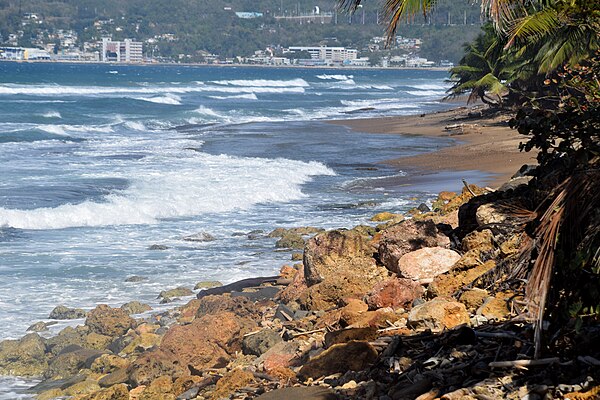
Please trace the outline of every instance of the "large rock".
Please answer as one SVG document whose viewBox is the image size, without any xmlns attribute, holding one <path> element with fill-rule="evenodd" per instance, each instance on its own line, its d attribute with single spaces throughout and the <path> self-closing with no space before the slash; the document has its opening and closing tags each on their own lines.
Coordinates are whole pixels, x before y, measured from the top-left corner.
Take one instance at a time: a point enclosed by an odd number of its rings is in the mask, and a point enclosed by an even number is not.
<svg viewBox="0 0 600 400">
<path fill-rule="evenodd" d="M 86 313 L 83 309 L 75 308 L 69 308 L 63 305 L 59 305 L 52 310 L 49 316 L 50 319 L 65 320 L 84 318 L 86 317 Z"/>
<path fill-rule="evenodd" d="M 254 355 L 259 356 L 268 351 L 272 347 L 283 340 L 277 331 L 269 329 L 265 329 L 257 333 L 244 338 L 242 343 L 242 347 L 244 354 L 250 354 Z"/>
<path fill-rule="evenodd" d="M 449 329 L 462 324 L 469 324 L 470 320 L 469 315 L 464 304 L 451 300 L 438 297 L 432 300 L 414 307 L 410 312 L 408 318 L 408 325 L 415 329 L 430 329 L 436 333 L 445 329 Z"/>
<path fill-rule="evenodd" d="M 18 340 L 7 340 L 0 342 L 0 375 L 40 376 L 47 366 L 46 347 L 44 339 L 36 333 L 31 333 Z"/>
<path fill-rule="evenodd" d="M 215 400 L 220 399 L 227 399 L 237 390 L 248 385 L 254 381 L 254 376 L 251 372 L 240 369 L 235 369 L 225 374 L 217 383 L 215 392 L 213 392 L 210 398 Z"/>
<path fill-rule="evenodd" d="M 465 286 L 468 285 L 495 267 L 495 262 L 491 260 L 487 262 L 467 269 L 457 268 L 449 272 L 449 273 L 437 276 L 429 286 L 429 293 L 438 296 L 450 296 Z M 462 258 L 459 262 L 459 265 L 462 261 Z"/>
<path fill-rule="evenodd" d="M 86 349 L 80 349 L 60 354 L 52 360 L 44 373 L 44 378 L 61 379 L 70 377 L 77 374 L 81 368 L 91 368 L 93 361 L 103 354 L 102 351 Z"/>
<path fill-rule="evenodd" d="M 367 237 L 354 230 L 334 230 L 316 236 L 308 241 L 304 253 L 304 275 L 306 283 L 309 287 L 300 299 L 303 306 L 309 309 L 325 309 L 340 305 L 341 301 L 345 298 L 362 298 L 375 283 L 387 277 L 387 271 L 377 266 L 373 255 L 375 250 L 370 241 Z"/>
<path fill-rule="evenodd" d="M 90 311 L 86 319 L 85 325 L 89 327 L 91 331 L 99 334 L 113 337 L 122 335 L 135 326 L 135 320 L 129 316 L 127 312 L 119 308 L 111 308 L 110 306 L 101 304 L 97 306 L 94 310 Z"/>
<path fill-rule="evenodd" d="M 122 305 L 120 308 L 122 309 L 130 315 L 133 314 L 140 314 L 144 312 L 152 310 L 152 308 L 150 305 L 136 301 L 132 301 Z"/>
<path fill-rule="evenodd" d="M 398 272 L 400 276 L 418 281 L 430 281 L 437 276 L 450 270 L 455 263 L 462 257 L 455 251 L 439 247 L 427 247 L 415 251 L 404 254 L 400 259 L 398 263 Z"/>
<path fill-rule="evenodd" d="M 399 266 L 399 260 L 405 254 L 419 249 L 425 247 L 445 247 L 449 246 L 450 242 L 447 236 L 440 232 L 434 222 L 430 220 L 414 221 L 416 220 L 409 220 L 384 230 L 380 234 L 378 251 L 380 260 L 385 266 L 389 270 L 396 273 L 400 273 Z"/>
<path fill-rule="evenodd" d="M 186 296 L 190 296 L 194 294 L 194 293 L 191 289 L 184 287 L 177 287 L 177 288 L 161 291 L 158 297 L 159 298 L 168 299 L 178 297 Z"/>
<path fill-rule="evenodd" d="M 234 353 L 241 350 L 241 340 L 244 334 L 248 332 L 256 326 L 254 322 L 246 318 L 236 317 L 232 312 L 222 312 L 215 314 L 208 314 L 196 319 L 189 325 L 172 327 L 163 338 L 160 348 L 175 355 L 182 365 L 190 366 L 197 370 L 225 366 Z"/>
<path fill-rule="evenodd" d="M 300 249 L 304 248 L 305 242 L 302 236 L 296 233 L 291 232 L 287 232 L 276 242 L 275 246 L 278 248 L 296 249 Z"/>
<path fill-rule="evenodd" d="M 102 389 L 96 392 L 87 395 L 78 399 L 79 400 L 130 400 L 129 393 L 126 384 L 118 384 L 106 389 Z"/>
<path fill-rule="evenodd" d="M 461 244 L 464 251 L 477 250 L 482 251 L 486 251 L 493 250 L 494 246 L 493 242 L 494 238 L 493 233 L 488 229 L 484 229 L 480 231 L 475 231 L 469 234 L 463 239 Z"/>
<path fill-rule="evenodd" d="M 423 286 L 411 279 L 395 278 L 377 283 L 372 290 L 367 298 L 367 303 L 370 309 L 377 309 L 386 307 L 390 307 L 395 309 L 400 308 L 408 309 L 414 300 L 421 297 L 424 292 Z"/>
<path fill-rule="evenodd" d="M 158 348 L 152 351 L 147 352 L 140 356 L 131 364 L 127 370 L 129 377 L 129 382 L 134 386 L 147 385 L 159 377 L 165 375 L 173 377 L 175 379 L 184 376 L 188 376 L 190 372 L 186 364 L 182 364 L 180 360 L 176 355 L 169 351 Z"/>
<path fill-rule="evenodd" d="M 310 360 L 300 369 L 298 375 L 301 379 L 316 378 L 349 371 L 359 371 L 368 367 L 376 361 L 378 354 L 374 347 L 366 342 L 356 341 L 352 341 L 347 343 L 334 345 Z"/>
<path fill-rule="evenodd" d="M 172 393 L 173 387 L 173 379 L 169 376 L 163 376 L 156 379 L 142 391 L 139 400 L 175 400 L 176 398 L 175 394 Z"/>
<path fill-rule="evenodd" d="M 70 346 L 78 346 L 84 348 L 88 347 L 87 337 L 91 330 L 86 326 L 78 326 L 76 327 L 66 327 L 62 330 L 56 336 L 49 338 L 46 342 L 47 349 L 54 355 L 58 355 L 64 349 Z"/>
</svg>

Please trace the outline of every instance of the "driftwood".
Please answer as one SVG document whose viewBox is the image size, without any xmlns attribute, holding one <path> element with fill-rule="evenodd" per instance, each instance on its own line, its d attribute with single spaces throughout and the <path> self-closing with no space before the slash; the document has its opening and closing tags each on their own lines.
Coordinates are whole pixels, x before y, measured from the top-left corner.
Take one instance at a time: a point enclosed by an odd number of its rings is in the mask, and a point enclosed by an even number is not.
<svg viewBox="0 0 600 400">
<path fill-rule="evenodd" d="M 259 286 L 265 283 L 276 283 L 279 278 L 278 276 L 273 276 L 269 277 L 265 277 L 251 278 L 242 280 L 226 285 L 218 287 L 208 289 L 200 291 L 197 295 L 199 299 L 209 295 L 219 295 L 228 293 L 233 292 L 238 292 L 250 287 L 254 287 Z"/>
<path fill-rule="evenodd" d="M 560 361 L 558 357 L 553 357 L 555 358 L 551 358 L 532 360 L 525 360 L 503 361 L 499 361 L 491 362 L 487 365 L 492 368 L 512 368 L 510 367 L 519 368 L 533 366 L 540 366 L 552 364 L 557 363 Z"/>
</svg>

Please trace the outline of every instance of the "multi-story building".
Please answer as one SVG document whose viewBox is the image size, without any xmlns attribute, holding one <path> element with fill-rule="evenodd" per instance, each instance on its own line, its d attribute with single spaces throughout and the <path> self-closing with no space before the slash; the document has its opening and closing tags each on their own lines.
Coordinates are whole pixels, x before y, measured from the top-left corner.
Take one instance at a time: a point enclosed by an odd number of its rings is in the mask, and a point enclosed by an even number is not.
<svg viewBox="0 0 600 400">
<path fill-rule="evenodd" d="M 344 47 L 330 47 L 326 46 L 312 47 L 307 47 L 297 46 L 295 47 L 290 47 L 288 52 L 298 52 L 307 51 L 311 56 L 311 60 L 321 60 L 333 63 L 340 63 L 346 61 L 351 61 L 357 59 L 358 53 L 356 49 L 348 49 Z"/>
<path fill-rule="evenodd" d="M 113 41 L 108 38 L 102 38 L 102 47 L 101 60 L 104 62 L 140 63 L 143 61 L 142 50 L 142 42 L 136 42 L 131 39 L 126 39 L 123 41 Z"/>
</svg>

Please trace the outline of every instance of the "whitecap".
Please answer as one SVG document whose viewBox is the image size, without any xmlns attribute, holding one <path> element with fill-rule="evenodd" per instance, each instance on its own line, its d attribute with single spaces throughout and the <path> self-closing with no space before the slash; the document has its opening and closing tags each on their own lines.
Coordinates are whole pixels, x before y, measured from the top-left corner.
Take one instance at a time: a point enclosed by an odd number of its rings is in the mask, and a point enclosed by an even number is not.
<svg viewBox="0 0 600 400">
<path fill-rule="evenodd" d="M 308 82 L 300 78 L 289 80 L 228 80 L 212 81 L 212 83 L 220 85 L 235 86 L 260 87 L 306 87 L 310 86 Z"/>
<path fill-rule="evenodd" d="M 41 115 L 45 118 L 55 118 L 62 119 L 60 112 L 56 111 L 49 111 Z"/>
<path fill-rule="evenodd" d="M 237 99 L 254 100 L 258 100 L 258 99 L 255 93 L 251 93 L 247 94 L 238 95 L 226 96 L 217 96 L 215 95 L 207 97 L 220 100 Z"/>
<path fill-rule="evenodd" d="M 334 74 L 328 75 L 330 74 L 323 74 L 321 75 L 317 75 L 316 77 L 322 80 L 331 80 L 346 81 L 351 80 L 355 77 L 352 75 L 348 75 Z"/>
<path fill-rule="evenodd" d="M 57 207 L 26 210 L 0 208 L 0 225 L 23 229 L 60 229 L 70 227 L 150 224 L 165 218 L 187 217 L 197 215 L 247 209 L 259 203 L 285 203 L 305 197 L 300 187 L 317 175 L 336 175 L 333 171 L 321 163 L 279 159 L 243 158 L 221 155 L 217 156 L 194 152 L 188 152 L 186 162 L 166 171 L 159 169 L 139 170 L 133 175 L 123 172 L 132 181 L 128 189 L 105 197 L 103 202 L 88 201 L 78 204 L 65 204 Z"/>
<path fill-rule="evenodd" d="M 168 93 L 168 94 L 164 96 L 148 97 L 136 97 L 135 99 L 137 100 L 150 102 L 158 104 L 173 105 L 181 105 L 181 97 L 178 96 L 173 94 Z"/>
</svg>

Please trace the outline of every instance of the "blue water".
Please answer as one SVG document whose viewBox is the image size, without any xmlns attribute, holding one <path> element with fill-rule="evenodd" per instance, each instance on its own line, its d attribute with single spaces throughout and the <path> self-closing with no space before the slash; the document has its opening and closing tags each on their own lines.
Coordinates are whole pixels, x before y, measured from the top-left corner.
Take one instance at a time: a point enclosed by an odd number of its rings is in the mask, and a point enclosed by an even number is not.
<svg viewBox="0 0 600 400">
<path fill-rule="evenodd" d="M 204 280 L 232 281 L 256 275 L 271 275 L 289 260 L 289 253 L 274 251 L 274 239 L 249 240 L 245 234 L 258 229 L 267 232 L 279 226 L 349 227 L 367 221 L 370 216 L 382 210 L 404 211 L 433 196 L 425 187 L 393 185 L 387 178 L 404 174 L 380 161 L 433 150 L 450 144 L 450 140 L 359 133 L 323 120 L 430 112 L 450 107 L 439 102 L 447 86 L 445 72 L 426 71 L 289 69 L 0 63 L 0 311 L 1 339 L 22 336 L 29 325 L 45 318 L 57 304 L 91 309 L 98 303 L 118 305 L 135 298 L 160 308 L 155 297 L 161 290 Z M 184 241 L 183 237 L 202 232 L 211 233 L 217 240 L 203 243 Z M 124 280 L 133 274 L 149 278 L 141 283 L 128 283 Z M 168 246 L 167 251 L 148 250 L 153 243 Z M 50 335 L 65 325 L 57 324 Z"/>
</svg>

